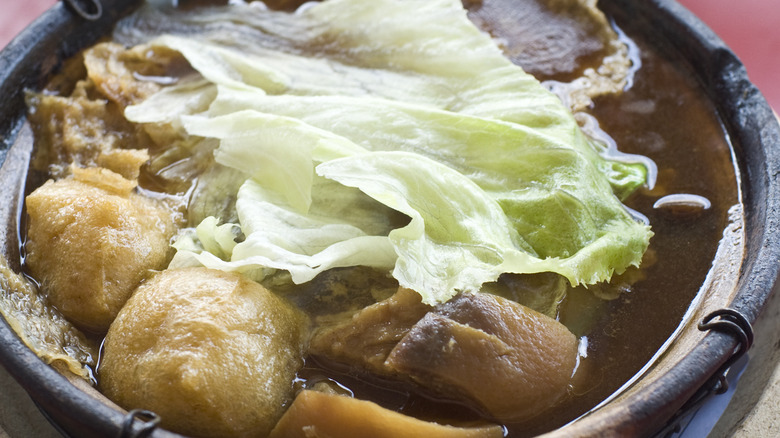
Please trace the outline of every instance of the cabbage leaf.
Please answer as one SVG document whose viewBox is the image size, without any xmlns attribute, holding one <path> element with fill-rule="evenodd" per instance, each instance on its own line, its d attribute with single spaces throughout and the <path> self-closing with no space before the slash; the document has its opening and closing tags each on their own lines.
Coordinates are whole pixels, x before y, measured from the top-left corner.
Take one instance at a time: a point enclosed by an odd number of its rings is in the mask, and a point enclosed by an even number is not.
<svg viewBox="0 0 780 438">
<path fill-rule="evenodd" d="M 646 180 L 646 168 L 605 158 L 602 147 L 585 136 L 566 107 L 533 78 L 505 58 L 495 43 L 471 23 L 458 0 L 328 0 L 295 13 L 269 11 L 244 5 L 160 18 L 160 14 L 148 18 L 161 35 L 149 43 L 179 51 L 206 80 L 217 87 L 207 112 L 175 115 L 187 134 L 220 139 L 215 161 L 244 173 L 246 181 L 238 191 L 236 206 L 242 242 L 227 242 L 214 217 L 178 245 L 174 265 L 198 264 L 262 276 L 275 269 L 287 270 L 295 283 L 308 281 L 322 271 L 336 267 L 363 265 L 390 270 L 401 285 L 419 292 L 427 304 L 442 303 L 460 291 L 474 291 L 503 273 L 557 272 L 574 285 L 597 283 L 640 263 L 652 233 L 647 225 L 635 221 L 614 193 L 629 194 Z M 127 108 L 126 117 L 145 123 L 171 123 L 170 116 L 156 110 L 168 99 L 163 92 L 138 105 Z M 200 102 L 191 87 L 183 94 L 167 93 L 174 99 Z M 119 29 L 130 36 L 127 22 Z"/>
</svg>

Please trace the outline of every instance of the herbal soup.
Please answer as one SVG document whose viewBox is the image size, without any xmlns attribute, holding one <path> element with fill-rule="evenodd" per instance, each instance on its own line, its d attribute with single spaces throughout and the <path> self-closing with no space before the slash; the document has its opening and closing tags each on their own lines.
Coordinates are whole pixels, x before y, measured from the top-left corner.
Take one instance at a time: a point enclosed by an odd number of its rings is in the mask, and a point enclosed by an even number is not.
<svg viewBox="0 0 780 438">
<path fill-rule="evenodd" d="M 67 63 L 45 92 L 27 94 L 36 143 L 25 207 L 23 262 L 29 280 L 4 269 L 6 319 L 20 320 L 19 333 L 45 361 L 87 380 L 120 407 L 155 411 L 167 429 L 193 436 L 526 436 L 562 427 L 606 399 L 646 365 L 678 325 L 705 278 L 738 195 L 729 146 L 713 110 L 679 59 L 662 56 L 627 36 L 595 8 L 572 0 L 565 8 L 529 0 L 508 7 L 498 0 L 462 5 L 457 1 L 329 0 L 282 11 L 257 3 L 184 9 L 147 5 L 118 23 L 111 41 L 101 42 Z"/>
</svg>

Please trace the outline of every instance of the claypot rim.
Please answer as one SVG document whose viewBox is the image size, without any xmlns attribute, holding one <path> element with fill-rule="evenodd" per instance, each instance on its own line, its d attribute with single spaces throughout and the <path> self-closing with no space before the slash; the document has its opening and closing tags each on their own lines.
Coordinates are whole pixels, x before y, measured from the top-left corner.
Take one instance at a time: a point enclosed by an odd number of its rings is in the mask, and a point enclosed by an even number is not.
<svg viewBox="0 0 780 438">
<path fill-rule="evenodd" d="M 682 54 L 690 63 L 699 81 L 713 102 L 732 143 L 739 170 L 742 200 L 745 209 L 746 249 L 738 282 L 738 291 L 729 307 L 742 313 L 752 323 L 758 316 L 775 287 L 780 269 L 780 162 L 780 126 L 766 100 L 749 80 L 744 67 L 731 50 L 705 25 L 689 11 L 673 0 L 634 1 L 630 0 L 603 0 L 599 3 L 609 14 L 627 21 L 639 16 L 648 30 L 663 28 L 658 44 Z M 0 125 L 0 165 L 9 158 L 8 150 L 21 129 L 24 113 L 23 88 L 41 88 L 48 75 L 59 66 L 61 61 L 106 34 L 114 22 L 137 4 L 140 0 L 114 0 L 99 20 L 89 22 L 75 15 L 61 1 L 47 11 L 27 28 L 0 53 Z M 629 433 L 633 435 L 650 435 L 651 429 L 636 429 L 636 423 L 660 427 L 732 354 L 737 344 L 733 336 L 720 332 L 710 332 L 674 369 L 667 378 L 637 397 L 631 397 L 612 409 L 608 406 L 565 427 L 561 431 Z M 5 321 L 0 318 L 0 362 L 63 432 L 87 436 L 119 436 L 125 416 L 74 386 L 52 368 L 44 363 L 22 343 Z M 179 436 L 157 428 L 151 436 L 159 438 Z"/>
</svg>

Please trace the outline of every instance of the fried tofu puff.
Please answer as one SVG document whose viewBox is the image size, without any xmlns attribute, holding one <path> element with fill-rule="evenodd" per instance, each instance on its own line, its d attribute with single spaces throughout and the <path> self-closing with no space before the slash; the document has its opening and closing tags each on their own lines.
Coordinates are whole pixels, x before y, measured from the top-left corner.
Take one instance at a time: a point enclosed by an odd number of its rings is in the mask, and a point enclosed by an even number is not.
<svg viewBox="0 0 780 438">
<path fill-rule="evenodd" d="M 64 316 L 80 328 L 103 334 L 132 292 L 150 270 L 159 270 L 167 265 L 174 228 L 172 212 L 161 204 L 133 192 L 136 183 L 106 169 L 96 168 L 83 169 L 73 168 L 71 177 L 47 182 L 27 197 L 28 231 L 26 245 L 26 262 L 32 275 L 38 280 L 49 301 L 62 312 Z"/>
<path fill-rule="evenodd" d="M 101 392 L 126 409 L 142 408 L 157 412 L 165 428 L 191 436 L 263 437 L 268 434 L 293 398 L 293 378 L 303 363 L 304 342 L 307 336 L 307 318 L 290 303 L 241 275 L 203 268 L 186 268 L 165 270 L 138 288 L 111 326 L 106 338 L 99 372 Z"/>
</svg>

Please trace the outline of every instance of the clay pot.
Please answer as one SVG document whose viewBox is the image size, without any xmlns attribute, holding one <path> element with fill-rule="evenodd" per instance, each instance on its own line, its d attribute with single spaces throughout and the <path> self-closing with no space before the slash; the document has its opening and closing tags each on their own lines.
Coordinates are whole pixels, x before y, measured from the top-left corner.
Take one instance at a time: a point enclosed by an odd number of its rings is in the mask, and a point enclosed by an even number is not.
<svg viewBox="0 0 780 438">
<path fill-rule="evenodd" d="M 684 322 L 665 347 L 665 352 L 631 384 L 597 409 L 548 435 L 554 437 L 593 435 L 645 436 L 654 434 L 671 422 L 685 404 L 717 383 L 718 376 L 749 339 L 740 334 L 750 330 L 744 323 L 754 322 L 776 286 L 780 261 L 780 127 L 765 99 L 749 81 L 741 63 L 722 41 L 686 9 L 671 0 L 602 0 L 599 6 L 625 28 L 649 38 L 659 51 L 676 51 L 686 59 L 720 116 L 734 151 L 739 172 L 744 212 L 738 255 L 719 255 L 704 292 L 690 310 Z M 116 0 L 104 5 L 101 17 L 92 21 L 75 14 L 62 1 L 46 12 L 0 53 L 0 192 L 0 250 L 10 261 L 19 260 L 17 222 L 31 145 L 31 133 L 25 122 L 24 88 L 39 89 L 65 59 L 110 32 L 113 23 L 141 2 L 137 0 Z M 82 437 L 137 436 L 145 421 L 128 423 L 126 413 L 112 407 L 91 392 L 82 390 L 47 365 L 23 344 L 4 321 L 0 318 L 0 362 L 58 427 L 70 435 Z M 149 435 L 156 438 L 179 436 L 158 428 Z M 701 330 L 696 326 L 710 316 L 715 327 Z M 736 312 L 713 317 L 710 311 L 726 308 Z"/>
</svg>

